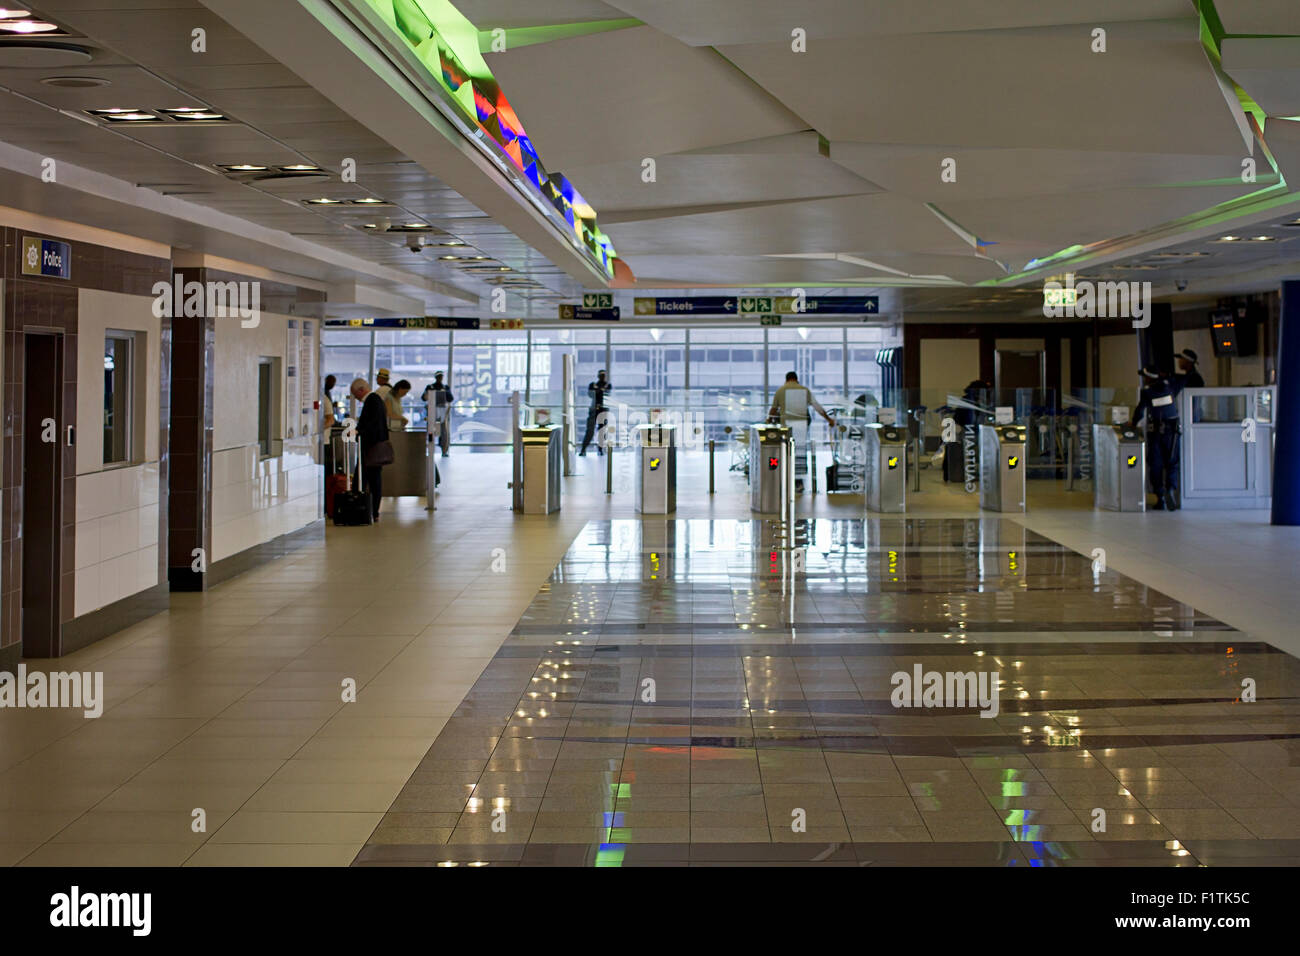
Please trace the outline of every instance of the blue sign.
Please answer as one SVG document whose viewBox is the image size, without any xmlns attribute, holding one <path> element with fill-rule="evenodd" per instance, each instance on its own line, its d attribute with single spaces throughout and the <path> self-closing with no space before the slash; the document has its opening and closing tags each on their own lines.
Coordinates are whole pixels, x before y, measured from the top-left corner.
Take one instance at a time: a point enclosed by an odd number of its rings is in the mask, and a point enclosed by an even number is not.
<svg viewBox="0 0 1300 956">
<path fill-rule="evenodd" d="M 621 314 L 619 307 L 603 308 L 590 308 L 561 303 L 559 307 L 559 319 L 566 320 L 619 321 Z"/>
<path fill-rule="evenodd" d="M 737 314 L 737 301 L 736 297 L 716 296 L 702 297 L 662 298 L 639 298 L 635 300 L 635 310 L 638 315 L 649 314 L 660 315 L 703 314 Z"/>
<path fill-rule="evenodd" d="M 23 236 L 21 271 L 23 275 L 37 275 L 70 280 L 71 258 L 71 244 L 59 241 Z"/>
<path fill-rule="evenodd" d="M 879 314 L 879 296 L 838 296 L 815 299 L 810 297 L 806 299 L 803 314 Z"/>
<path fill-rule="evenodd" d="M 467 317 L 431 317 L 342 319 L 327 319 L 324 324 L 326 328 L 437 329 L 476 330 L 480 328 L 480 319 Z"/>
</svg>

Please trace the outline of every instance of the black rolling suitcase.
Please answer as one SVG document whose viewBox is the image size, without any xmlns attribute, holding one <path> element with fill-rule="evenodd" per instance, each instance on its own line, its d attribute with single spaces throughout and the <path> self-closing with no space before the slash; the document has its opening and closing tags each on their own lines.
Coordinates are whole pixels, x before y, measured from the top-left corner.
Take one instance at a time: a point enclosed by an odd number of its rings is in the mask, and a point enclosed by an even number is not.
<svg viewBox="0 0 1300 956">
<path fill-rule="evenodd" d="M 333 519 L 336 526 L 355 526 L 372 524 L 372 517 L 370 496 L 361 486 L 361 470 L 357 465 L 359 458 L 359 441 L 343 442 L 349 485 L 352 475 L 356 475 L 358 487 L 335 493 Z"/>
</svg>

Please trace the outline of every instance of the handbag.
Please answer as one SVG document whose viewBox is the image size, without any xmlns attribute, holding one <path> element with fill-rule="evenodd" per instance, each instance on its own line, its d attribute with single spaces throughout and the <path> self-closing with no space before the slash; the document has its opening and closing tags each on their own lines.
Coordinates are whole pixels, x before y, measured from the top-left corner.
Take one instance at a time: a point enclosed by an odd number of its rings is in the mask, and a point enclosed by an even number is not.
<svg viewBox="0 0 1300 956">
<path fill-rule="evenodd" d="M 382 467 L 393 463 L 395 459 L 395 454 L 392 442 L 386 439 L 372 445 L 365 451 L 363 464 L 367 467 Z"/>
</svg>

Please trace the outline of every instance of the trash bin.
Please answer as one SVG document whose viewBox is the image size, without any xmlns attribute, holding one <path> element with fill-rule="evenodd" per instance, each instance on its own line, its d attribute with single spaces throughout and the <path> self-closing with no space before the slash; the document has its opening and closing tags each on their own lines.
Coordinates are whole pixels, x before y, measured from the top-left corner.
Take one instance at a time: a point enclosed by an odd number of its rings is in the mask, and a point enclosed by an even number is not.
<svg viewBox="0 0 1300 956">
<path fill-rule="evenodd" d="M 520 444 L 514 452 L 520 457 L 520 487 L 514 488 L 515 510 L 528 514 L 548 514 L 559 510 L 561 501 L 562 447 L 563 429 L 558 425 L 520 428 Z"/>
<path fill-rule="evenodd" d="M 648 514 L 668 514 L 675 511 L 676 479 L 676 426 L 671 425 L 649 424 L 636 427 L 636 437 L 640 466 L 635 491 L 635 505 L 638 512 Z"/>
<path fill-rule="evenodd" d="M 1025 454 L 1027 433 L 1024 425 L 997 425 L 981 424 L 980 429 L 980 506 L 984 509 L 1002 512 L 1025 512 Z"/>
<path fill-rule="evenodd" d="M 1092 429 L 1096 475 L 1094 486 L 1094 507 L 1101 510 L 1142 512 L 1146 510 L 1146 477 L 1144 436 L 1136 428 L 1118 424 L 1093 424 Z"/>
<path fill-rule="evenodd" d="M 750 426 L 750 476 L 751 510 L 758 513 L 771 514 L 786 514 L 793 500 L 794 484 L 794 443 L 791 428 L 782 425 L 756 424 Z"/>
<path fill-rule="evenodd" d="M 867 510 L 879 513 L 900 513 L 905 511 L 906 481 L 906 449 L 908 433 L 906 428 L 892 425 L 870 424 L 865 427 L 865 505 Z"/>
</svg>

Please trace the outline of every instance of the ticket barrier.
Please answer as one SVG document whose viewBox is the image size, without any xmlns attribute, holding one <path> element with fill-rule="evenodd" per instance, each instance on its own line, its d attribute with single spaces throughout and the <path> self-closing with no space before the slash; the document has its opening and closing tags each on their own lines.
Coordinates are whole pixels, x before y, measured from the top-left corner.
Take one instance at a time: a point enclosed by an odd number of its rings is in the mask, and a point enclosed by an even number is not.
<svg viewBox="0 0 1300 956">
<path fill-rule="evenodd" d="M 1001 512 L 1024 512 L 1026 508 L 1026 469 L 1025 458 L 1027 431 L 1024 425 L 999 425 L 981 424 L 979 428 L 980 438 L 980 505 L 983 509 Z"/>
</svg>

